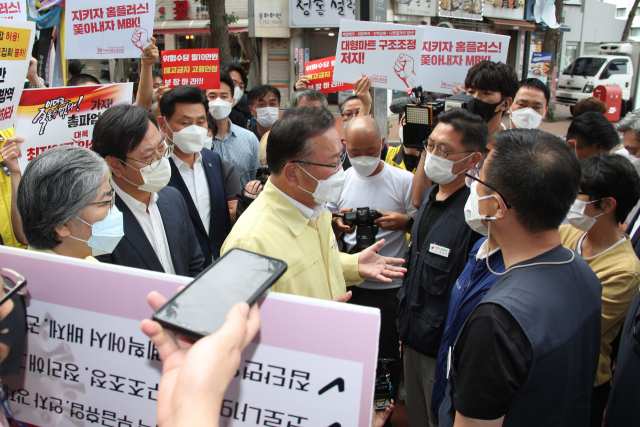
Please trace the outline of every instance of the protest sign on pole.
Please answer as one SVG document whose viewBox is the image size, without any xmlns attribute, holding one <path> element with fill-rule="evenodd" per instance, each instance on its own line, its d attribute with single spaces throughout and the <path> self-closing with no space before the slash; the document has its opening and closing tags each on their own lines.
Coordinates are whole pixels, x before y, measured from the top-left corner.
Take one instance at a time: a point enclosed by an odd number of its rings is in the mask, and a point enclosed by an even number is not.
<svg viewBox="0 0 640 427">
<path fill-rule="evenodd" d="M 162 51 L 161 55 L 163 76 L 165 86 L 172 87 L 183 85 L 196 85 L 202 89 L 216 89 L 220 88 L 220 74 L 218 48 L 214 49 L 191 49 Z"/>
<path fill-rule="evenodd" d="M 132 103 L 133 83 L 98 85 L 26 90 L 22 93 L 15 122 L 15 129 L 16 135 L 24 138 L 25 142 L 19 144 L 22 154 L 18 159 L 20 169 L 24 172 L 29 161 L 46 150 L 59 145 L 73 145 L 91 149 L 93 128 L 100 115 L 109 107 L 120 102 Z"/>
<path fill-rule="evenodd" d="M 27 73 L 31 56 L 31 51 L 35 36 L 35 23 L 13 19 L 0 19 L 0 129 L 5 129 L 13 126 L 18 108 L 18 104 L 23 91 L 24 83 Z"/>
<path fill-rule="evenodd" d="M 510 37 L 492 34 L 436 27 L 425 27 L 424 40 L 422 44 L 420 63 L 420 73 L 418 83 L 425 91 L 441 93 L 451 93 L 454 88 L 458 86 L 464 87 L 464 83 L 468 70 L 477 63 L 486 60 L 497 62 L 506 62 Z"/>
<path fill-rule="evenodd" d="M 102 0 L 96 4 L 85 0 L 66 0 L 65 7 L 65 41 L 66 49 L 65 56 L 69 58 L 88 59 L 136 58 L 141 56 L 144 48 L 150 44 L 153 33 L 153 28 L 155 8 L 155 0 Z"/>
<path fill-rule="evenodd" d="M 362 21 L 343 20 L 340 25 L 334 73 L 334 81 L 352 83 L 358 78 L 364 76 L 370 77 L 373 87 L 377 87 L 404 91 L 409 87 L 414 87 L 417 81 L 420 61 L 420 47 L 423 41 L 424 27 Z"/>
<path fill-rule="evenodd" d="M 152 311 L 146 303 L 146 294 L 155 289 L 167 298 L 176 293 L 177 287 L 191 282 L 189 278 L 0 246 L 0 267 L 10 268 L 26 276 L 29 294 L 27 309 L 28 334 L 21 377 L 3 379 L 10 409 L 17 420 L 39 427 L 56 427 L 62 425 L 88 426 L 93 425 L 143 427 L 156 425 L 156 402 L 162 369 L 155 347 L 140 330 L 140 320 L 151 317 Z M 260 303 L 261 331 L 243 353 L 238 371 L 225 395 L 219 425 L 238 427 L 249 425 L 370 427 L 373 401 L 380 315 L 377 309 L 270 292 Z"/>
<path fill-rule="evenodd" d="M 11 19 L 27 21 L 27 9 L 26 0 L 2 0 L 0 3 L 0 19 Z"/>
<path fill-rule="evenodd" d="M 312 61 L 305 64 L 305 74 L 309 82 L 309 88 L 317 90 L 325 94 L 347 90 L 351 90 L 354 88 L 353 84 L 349 84 L 340 82 L 333 81 L 335 56 Z"/>
</svg>

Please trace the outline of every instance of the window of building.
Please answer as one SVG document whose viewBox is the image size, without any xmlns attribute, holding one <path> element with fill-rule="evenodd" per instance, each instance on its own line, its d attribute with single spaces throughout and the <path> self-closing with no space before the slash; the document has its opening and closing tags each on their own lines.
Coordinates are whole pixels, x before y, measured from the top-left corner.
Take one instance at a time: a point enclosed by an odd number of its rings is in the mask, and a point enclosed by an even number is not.
<svg viewBox="0 0 640 427">
<path fill-rule="evenodd" d="M 640 37 L 640 28 L 632 28 L 630 31 L 630 36 L 633 37 Z"/>
<path fill-rule="evenodd" d="M 626 17 L 626 8 L 617 8 L 616 15 L 616 17 Z"/>
</svg>

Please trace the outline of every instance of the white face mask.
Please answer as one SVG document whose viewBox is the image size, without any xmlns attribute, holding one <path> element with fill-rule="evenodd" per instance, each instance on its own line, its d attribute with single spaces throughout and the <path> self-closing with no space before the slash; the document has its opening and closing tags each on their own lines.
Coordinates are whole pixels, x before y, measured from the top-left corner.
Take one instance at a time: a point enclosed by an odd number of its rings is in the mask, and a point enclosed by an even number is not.
<svg viewBox="0 0 640 427">
<path fill-rule="evenodd" d="M 361 176 L 366 177 L 370 176 L 376 169 L 381 161 L 380 157 L 371 157 L 363 156 L 352 158 L 349 155 L 350 162 L 357 174 Z"/>
<path fill-rule="evenodd" d="M 169 183 L 171 176 L 171 169 L 169 161 L 166 157 L 163 157 L 152 164 L 157 167 L 152 170 L 151 164 L 141 169 L 136 168 L 126 163 L 129 166 L 141 172 L 141 174 L 145 184 L 139 186 L 129 181 L 123 176 L 122 178 L 142 191 L 151 192 L 157 192 L 161 190 Z"/>
<path fill-rule="evenodd" d="M 244 94 L 243 89 L 242 91 L 239 87 L 235 87 L 234 90 L 233 101 L 234 99 L 234 105 L 238 105 L 241 99 Z"/>
<path fill-rule="evenodd" d="M 475 182 L 470 190 L 470 194 L 464 208 L 465 219 L 470 228 L 471 228 L 476 232 L 484 236 L 488 236 L 488 230 L 481 221 L 486 216 L 479 213 L 479 201 L 494 197 L 492 195 L 481 197 L 477 194 L 477 182 Z"/>
<path fill-rule="evenodd" d="M 276 107 L 265 107 L 256 109 L 257 115 L 256 121 L 262 126 L 266 128 L 270 128 L 277 121 L 279 113 L 279 109 Z"/>
<path fill-rule="evenodd" d="M 209 111 L 215 120 L 222 120 L 228 117 L 231 111 L 232 107 L 231 103 L 220 98 L 216 98 L 215 100 L 209 102 Z"/>
<path fill-rule="evenodd" d="M 426 156 L 427 156 L 424 165 L 424 169 L 428 178 L 434 182 L 440 184 L 446 184 L 452 182 L 459 174 L 464 172 L 464 170 L 456 174 L 451 173 L 454 164 L 465 160 L 472 156 L 474 153 L 456 162 L 433 155 L 425 150 Z"/>
<path fill-rule="evenodd" d="M 345 173 L 343 169 L 340 170 L 326 180 L 319 180 L 314 177 L 304 169 L 300 167 L 304 172 L 318 182 L 317 187 L 313 193 L 299 186 L 300 189 L 310 194 L 314 197 L 314 201 L 319 204 L 334 202 L 338 199 L 345 181 Z"/>
<path fill-rule="evenodd" d="M 402 144 L 404 142 L 403 137 L 403 126 L 400 126 L 399 129 L 399 139 Z"/>
<path fill-rule="evenodd" d="M 182 152 L 186 154 L 192 154 L 200 152 L 204 146 L 208 133 L 208 129 L 195 125 L 191 125 L 177 132 L 173 132 L 173 141 L 169 138 L 180 150 Z M 170 130 L 171 129 L 166 121 L 165 121 Z"/>
<path fill-rule="evenodd" d="M 92 256 L 98 256 L 112 253 L 124 235 L 123 220 L 123 215 L 114 204 L 103 220 L 94 222 L 94 225 L 90 224 L 78 217 L 75 218 L 92 228 L 92 236 L 86 241 L 70 235 L 69 237 L 79 241 L 86 242 L 88 246 L 92 248 Z"/>
<path fill-rule="evenodd" d="M 511 109 L 510 119 L 513 124 L 516 128 L 521 129 L 536 129 L 540 124 L 543 118 L 538 112 L 530 108 L 522 108 L 515 110 Z"/>
<path fill-rule="evenodd" d="M 588 202 L 582 201 L 577 199 L 571 207 L 569 212 L 567 215 L 567 219 L 572 226 L 580 230 L 587 232 L 596 222 L 596 218 L 604 214 L 604 212 L 594 217 L 590 217 L 583 213 L 587 204 L 594 203 L 602 199 L 597 200 Z"/>
<path fill-rule="evenodd" d="M 213 150 L 213 138 L 211 137 L 207 137 L 205 140 L 205 142 L 204 147 L 210 150 Z"/>
</svg>

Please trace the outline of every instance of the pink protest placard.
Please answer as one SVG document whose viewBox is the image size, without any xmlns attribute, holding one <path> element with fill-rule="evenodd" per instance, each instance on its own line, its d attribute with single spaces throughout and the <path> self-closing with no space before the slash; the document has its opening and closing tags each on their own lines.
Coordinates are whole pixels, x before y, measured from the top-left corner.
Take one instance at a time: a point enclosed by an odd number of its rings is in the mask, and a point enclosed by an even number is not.
<svg viewBox="0 0 640 427">
<path fill-rule="evenodd" d="M 155 289 L 167 297 L 173 296 L 178 286 L 190 283 L 188 278 L 0 246 L 0 267 L 12 268 L 27 277 L 29 297 L 27 301 L 28 343 L 23 361 L 24 371 L 20 377 L 3 379 L 11 411 L 18 420 L 35 426 L 52 427 L 70 421 L 79 426 L 89 426 L 97 420 L 117 425 L 119 420 L 140 427 L 156 425 L 156 401 L 161 369 L 155 348 L 139 328 L 142 319 L 151 317 L 152 311 L 146 303 L 146 294 Z M 333 425 L 366 427 L 370 426 L 380 317 L 379 310 L 270 292 L 260 303 L 261 330 L 242 355 L 238 373 L 226 393 L 221 414 L 221 426 L 270 425 L 328 426 Z M 320 394 L 320 390 L 341 379 L 344 388 L 334 387 Z"/>
</svg>

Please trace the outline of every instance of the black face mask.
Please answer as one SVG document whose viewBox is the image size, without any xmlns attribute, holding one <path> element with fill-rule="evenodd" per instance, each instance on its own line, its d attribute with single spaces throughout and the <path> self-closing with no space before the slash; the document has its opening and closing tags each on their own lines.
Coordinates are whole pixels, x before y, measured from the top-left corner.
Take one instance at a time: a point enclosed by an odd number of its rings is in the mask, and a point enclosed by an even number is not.
<svg viewBox="0 0 640 427">
<path fill-rule="evenodd" d="M 471 112 L 482 117 L 483 121 L 488 122 L 502 111 L 495 111 L 498 106 L 504 103 L 504 100 L 494 104 L 490 104 L 479 99 L 475 98 L 469 102 L 471 108 Z"/>
</svg>

